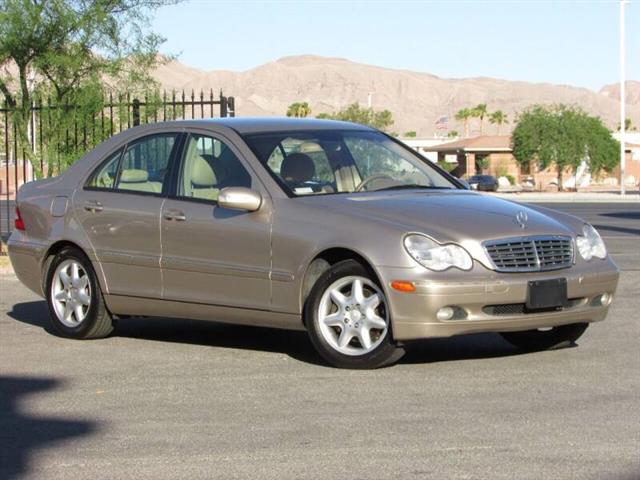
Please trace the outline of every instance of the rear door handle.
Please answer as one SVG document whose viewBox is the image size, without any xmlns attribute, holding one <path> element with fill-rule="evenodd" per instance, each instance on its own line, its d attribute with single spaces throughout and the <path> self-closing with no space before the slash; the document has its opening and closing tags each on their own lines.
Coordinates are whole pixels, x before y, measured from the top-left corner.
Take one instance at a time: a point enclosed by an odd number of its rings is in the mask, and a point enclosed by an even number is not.
<svg viewBox="0 0 640 480">
<path fill-rule="evenodd" d="M 186 221 L 186 216 L 183 212 L 179 211 L 166 211 L 164 215 L 164 219 L 171 221 Z"/>
<path fill-rule="evenodd" d="M 91 212 L 99 212 L 103 210 L 103 205 L 98 201 L 87 201 L 84 206 L 84 210 Z"/>
</svg>

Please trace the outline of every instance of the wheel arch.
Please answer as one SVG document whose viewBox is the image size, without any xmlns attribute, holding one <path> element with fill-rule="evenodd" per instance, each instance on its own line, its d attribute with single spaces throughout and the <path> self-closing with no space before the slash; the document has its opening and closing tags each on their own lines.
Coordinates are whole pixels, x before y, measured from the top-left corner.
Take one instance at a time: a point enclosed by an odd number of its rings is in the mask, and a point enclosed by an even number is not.
<svg viewBox="0 0 640 480">
<path fill-rule="evenodd" d="M 374 267 L 372 262 L 361 253 L 346 247 L 331 247 L 317 253 L 308 264 L 306 268 L 301 286 L 300 297 L 300 304 L 304 312 L 304 306 L 311 291 L 316 282 L 321 275 L 332 266 L 341 261 L 348 260 L 354 260 L 361 264 L 368 272 L 388 297 L 388 293 L 385 286 L 381 280 L 380 276 Z"/>
<path fill-rule="evenodd" d="M 46 283 L 51 263 L 57 254 L 66 248 L 74 248 L 84 255 L 94 269 L 97 278 L 104 292 L 104 287 L 102 276 L 99 272 L 102 272 L 96 266 L 87 253 L 85 249 L 76 243 L 66 239 L 55 241 L 48 249 L 47 249 L 42 258 L 41 264 L 42 280 L 42 291 L 47 292 Z"/>
</svg>

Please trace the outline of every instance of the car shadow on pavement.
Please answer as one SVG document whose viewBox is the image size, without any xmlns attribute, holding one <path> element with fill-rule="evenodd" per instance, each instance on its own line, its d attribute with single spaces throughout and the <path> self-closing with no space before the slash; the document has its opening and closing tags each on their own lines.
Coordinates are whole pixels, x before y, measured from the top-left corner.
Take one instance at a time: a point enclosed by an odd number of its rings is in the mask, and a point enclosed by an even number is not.
<svg viewBox="0 0 640 480">
<path fill-rule="evenodd" d="M 444 338 L 437 338 L 420 340 L 411 342 L 405 346 L 406 353 L 400 363 L 415 364 L 480 359 L 498 358 L 526 354 L 504 340 L 498 333 L 478 333 Z"/>
<path fill-rule="evenodd" d="M 318 365 L 327 365 L 315 351 L 306 332 L 227 324 L 204 321 L 167 318 L 136 318 L 118 320 L 112 336 L 162 342 L 167 342 L 278 353 L 287 355 L 294 359 L 307 363 Z M 504 340 L 497 334 L 483 333 L 448 338 L 428 339 L 410 342 L 405 348 L 406 354 L 399 363 L 413 364 L 502 357 L 524 354 Z M 34 301 L 14 305 L 8 315 L 21 322 L 43 328 L 47 332 L 55 334 L 49 327 L 48 311 L 45 301 Z"/>
<path fill-rule="evenodd" d="M 97 430 L 97 425 L 91 421 L 60 419 L 26 414 L 20 404 L 25 397 L 44 393 L 61 387 L 61 382 L 53 378 L 35 378 L 0 375 L 0 478 L 5 479 L 21 478 L 29 469 L 29 460 L 37 450 L 49 448 L 55 443 L 76 437 L 89 435 Z"/>
</svg>

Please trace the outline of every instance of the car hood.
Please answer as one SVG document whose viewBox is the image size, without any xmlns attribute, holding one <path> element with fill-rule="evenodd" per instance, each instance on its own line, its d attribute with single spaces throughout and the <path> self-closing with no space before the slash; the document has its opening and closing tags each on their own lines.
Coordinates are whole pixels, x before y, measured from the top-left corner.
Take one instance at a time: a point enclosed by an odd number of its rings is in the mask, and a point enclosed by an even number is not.
<svg viewBox="0 0 640 480">
<path fill-rule="evenodd" d="M 426 191 L 378 192 L 317 197 L 304 197 L 305 202 L 347 215 L 353 215 L 394 224 L 408 232 L 420 232 L 431 236 L 439 242 L 449 242 L 481 241 L 518 236 L 541 235 L 575 235 L 575 224 L 572 228 L 570 219 L 550 212 L 543 213 L 532 207 L 488 195 L 484 195 L 462 190 L 450 191 Z M 519 212 L 524 212 L 527 218 L 524 229 L 515 218 Z"/>
</svg>

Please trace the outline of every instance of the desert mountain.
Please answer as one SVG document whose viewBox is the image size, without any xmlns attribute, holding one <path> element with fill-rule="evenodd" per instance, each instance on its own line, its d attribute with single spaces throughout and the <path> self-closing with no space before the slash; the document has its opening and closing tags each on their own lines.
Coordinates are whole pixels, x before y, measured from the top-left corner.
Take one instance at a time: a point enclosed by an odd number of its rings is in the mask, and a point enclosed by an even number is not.
<svg viewBox="0 0 640 480">
<path fill-rule="evenodd" d="M 161 66 L 153 74 L 164 89 L 205 91 L 222 89 L 226 95 L 233 95 L 236 99 L 237 115 L 284 115 L 289 104 L 298 101 L 308 101 L 314 114 L 334 111 L 356 101 L 365 106 L 370 92 L 374 109 L 390 109 L 396 122 L 391 129 L 400 133 L 414 129 L 420 136 L 431 136 L 436 132 L 435 121 L 441 116 L 448 115 L 450 129 L 462 132 L 463 126 L 454 119 L 455 112 L 461 108 L 474 106 L 479 103 L 487 103 L 489 111 L 502 110 L 508 114 L 511 123 L 518 112 L 535 103 L 555 103 L 576 104 L 592 114 L 600 116 L 613 129 L 618 123 L 617 85 L 606 86 L 599 92 L 577 87 L 486 78 L 441 78 L 430 74 L 355 63 L 345 59 L 306 55 L 283 58 L 243 72 L 235 72 L 222 70 L 204 71 L 186 66 L 175 60 Z M 636 126 L 640 124 L 640 82 L 629 82 L 628 103 L 628 115 Z M 497 128 L 485 119 L 484 133 L 495 133 Z M 479 121 L 474 119 L 470 124 L 473 133 L 479 129 Z"/>
</svg>

